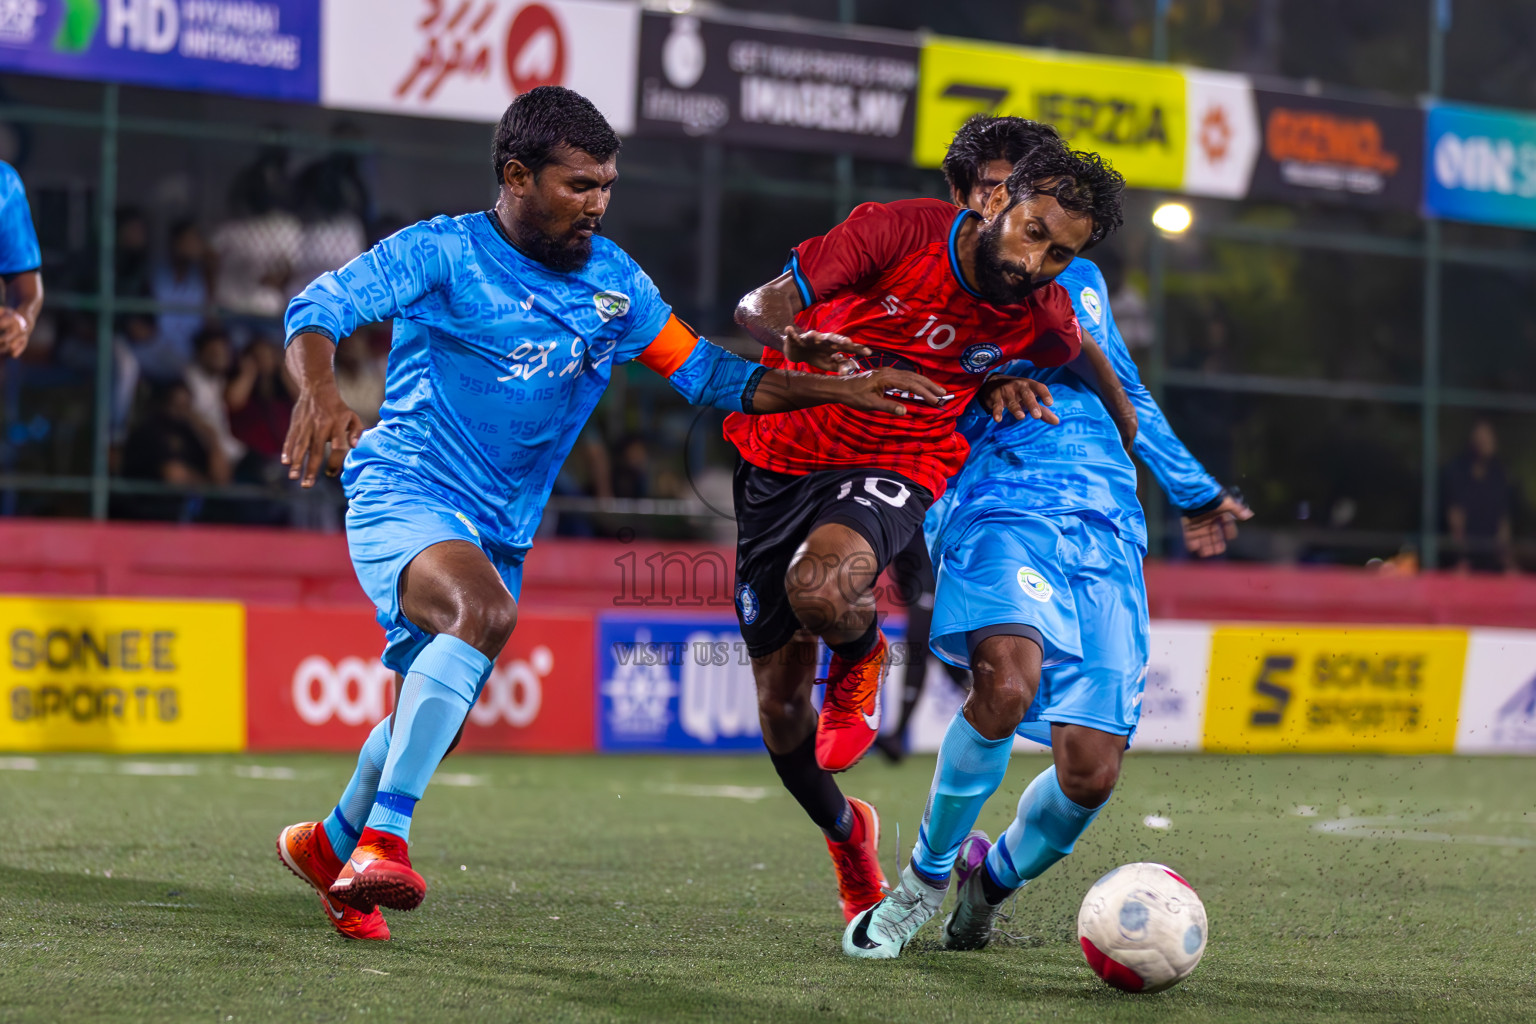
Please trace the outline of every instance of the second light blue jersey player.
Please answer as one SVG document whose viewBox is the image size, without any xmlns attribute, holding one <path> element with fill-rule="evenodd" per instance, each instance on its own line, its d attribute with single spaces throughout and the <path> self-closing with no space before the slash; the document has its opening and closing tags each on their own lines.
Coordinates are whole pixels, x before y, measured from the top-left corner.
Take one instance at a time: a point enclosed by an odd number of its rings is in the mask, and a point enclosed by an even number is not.
<svg viewBox="0 0 1536 1024">
<path fill-rule="evenodd" d="M 970 411 L 962 426 L 973 446 L 963 469 L 925 523 L 938 579 L 931 643 L 936 655 L 967 669 L 976 632 L 1010 622 L 1030 626 L 1042 648 L 1045 672 L 1019 733 L 1049 745 L 1051 721 L 1069 721 L 1127 737 L 1135 731 L 1147 654 L 1147 611 L 1141 564 L 1147 545 L 1145 518 L 1136 493 L 1137 473 L 1108 411 L 1088 384 L 1069 368 L 1037 370 L 1017 363 L 1003 372 L 1034 377 L 1050 386 L 1059 427 L 1031 419 L 994 423 L 981 409 Z M 1141 380 L 1108 305 L 1104 278 L 1091 262 L 1078 258 L 1057 279 L 1068 291 L 1082 326 L 1093 334 L 1114 367 L 1139 419 L 1134 448 L 1176 506 L 1196 512 L 1220 500 L 1223 490 L 1177 438 Z"/>
</svg>

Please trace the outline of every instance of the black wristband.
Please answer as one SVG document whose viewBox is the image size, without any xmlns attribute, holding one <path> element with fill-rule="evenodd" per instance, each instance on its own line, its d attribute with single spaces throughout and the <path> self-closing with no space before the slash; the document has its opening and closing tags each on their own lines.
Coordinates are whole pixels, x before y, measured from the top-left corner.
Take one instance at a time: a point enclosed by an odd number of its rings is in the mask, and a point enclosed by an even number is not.
<svg viewBox="0 0 1536 1024">
<path fill-rule="evenodd" d="M 1182 515 L 1189 518 L 1193 518 L 1216 510 L 1230 493 L 1224 486 L 1213 498 L 1197 506 L 1183 509 Z"/>
<path fill-rule="evenodd" d="M 751 375 L 741 395 L 742 411 L 747 414 L 753 414 L 753 400 L 761 380 L 768 371 L 767 367 L 759 366 Z"/>
</svg>

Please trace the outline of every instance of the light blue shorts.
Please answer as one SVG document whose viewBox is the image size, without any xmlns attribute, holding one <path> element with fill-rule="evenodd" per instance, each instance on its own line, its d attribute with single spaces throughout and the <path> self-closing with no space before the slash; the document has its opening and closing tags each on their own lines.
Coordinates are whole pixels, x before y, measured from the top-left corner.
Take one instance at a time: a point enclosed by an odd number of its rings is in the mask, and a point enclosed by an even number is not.
<svg viewBox="0 0 1536 1024">
<path fill-rule="evenodd" d="M 403 674 L 432 637 L 406 618 L 400 607 L 399 582 L 408 564 L 425 549 L 443 541 L 462 540 L 481 547 L 515 600 L 520 598 L 524 552 L 520 550 L 509 556 L 488 549 L 475 522 L 452 507 L 448 500 L 415 481 L 394 476 L 383 487 L 377 475 L 351 493 L 345 522 L 348 544 L 357 579 L 376 608 L 376 619 L 386 631 L 386 644 L 382 660 L 385 666 Z"/>
<path fill-rule="evenodd" d="M 1017 733 L 1049 745 L 1051 722 L 1075 724 L 1130 738 L 1139 720 L 1148 656 L 1148 607 L 1142 572 L 1142 548 L 1121 538 L 1109 521 L 1095 516 L 1050 516 L 999 509 L 952 521 L 938 545 L 936 598 L 930 645 L 935 654 L 949 663 L 969 668 L 967 636 L 973 631 L 1016 622 L 1039 632 L 1045 660 L 1040 687 Z"/>
</svg>

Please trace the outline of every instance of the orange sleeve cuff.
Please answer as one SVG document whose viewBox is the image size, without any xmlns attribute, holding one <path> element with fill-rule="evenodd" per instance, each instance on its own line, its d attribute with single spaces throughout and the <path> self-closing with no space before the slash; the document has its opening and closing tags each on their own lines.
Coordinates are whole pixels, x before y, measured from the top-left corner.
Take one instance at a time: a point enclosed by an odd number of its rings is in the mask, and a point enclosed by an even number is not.
<svg viewBox="0 0 1536 1024">
<path fill-rule="evenodd" d="M 690 356 L 701 339 L 695 331 L 673 314 L 655 338 L 638 356 L 638 362 L 664 377 L 670 377 Z"/>
</svg>

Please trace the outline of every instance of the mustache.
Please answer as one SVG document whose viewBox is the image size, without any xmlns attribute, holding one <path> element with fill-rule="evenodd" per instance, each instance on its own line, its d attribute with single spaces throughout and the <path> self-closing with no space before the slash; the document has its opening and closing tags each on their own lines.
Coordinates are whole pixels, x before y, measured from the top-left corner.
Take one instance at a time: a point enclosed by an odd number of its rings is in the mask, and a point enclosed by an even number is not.
<svg viewBox="0 0 1536 1024">
<path fill-rule="evenodd" d="M 596 234 L 602 233 L 602 217 L 589 219 L 584 218 L 573 223 L 572 230 L 589 230 Z"/>
</svg>

